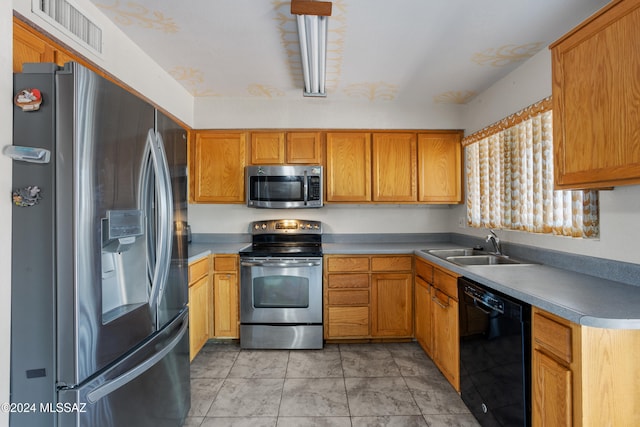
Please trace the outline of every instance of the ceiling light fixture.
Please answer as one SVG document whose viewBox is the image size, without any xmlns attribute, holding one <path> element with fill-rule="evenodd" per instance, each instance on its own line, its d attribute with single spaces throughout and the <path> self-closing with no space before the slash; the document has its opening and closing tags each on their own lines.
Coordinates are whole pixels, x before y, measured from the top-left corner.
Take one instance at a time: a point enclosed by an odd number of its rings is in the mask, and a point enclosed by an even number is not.
<svg viewBox="0 0 640 427">
<path fill-rule="evenodd" d="M 325 86 L 326 72 L 327 40 L 328 18 L 331 14 L 332 3 L 323 1 L 291 0 L 291 13 L 297 16 L 297 22 L 304 83 L 303 96 L 326 97 L 326 90 Z"/>
</svg>

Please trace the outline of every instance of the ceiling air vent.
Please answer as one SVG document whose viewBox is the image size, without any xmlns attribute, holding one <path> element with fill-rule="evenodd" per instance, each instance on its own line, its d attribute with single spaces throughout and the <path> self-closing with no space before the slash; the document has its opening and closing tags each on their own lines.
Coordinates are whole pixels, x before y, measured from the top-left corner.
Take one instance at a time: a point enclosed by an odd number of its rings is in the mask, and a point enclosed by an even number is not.
<svg viewBox="0 0 640 427">
<path fill-rule="evenodd" d="M 62 30 L 69 32 L 78 39 L 86 44 L 94 50 L 100 53 L 102 52 L 102 30 L 66 0 L 32 0 L 32 7 L 33 11 Z"/>
</svg>

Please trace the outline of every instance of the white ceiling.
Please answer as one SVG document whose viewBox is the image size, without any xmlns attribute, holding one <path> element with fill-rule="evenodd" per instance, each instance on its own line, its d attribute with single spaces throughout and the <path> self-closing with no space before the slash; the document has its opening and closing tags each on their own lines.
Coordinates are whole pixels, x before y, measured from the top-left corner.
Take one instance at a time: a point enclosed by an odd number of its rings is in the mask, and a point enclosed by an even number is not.
<svg viewBox="0 0 640 427">
<path fill-rule="evenodd" d="M 327 94 L 333 101 L 361 99 L 374 103 L 410 103 L 423 102 L 464 104 L 607 3 L 602 0 L 335 0 L 329 23 L 329 40 L 327 74 Z M 137 44 L 196 97 L 297 99 L 302 97 L 302 81 L 295 19 L 290 13 L 290 1 L 278 0 L 91 0 Z"/>
</svg>

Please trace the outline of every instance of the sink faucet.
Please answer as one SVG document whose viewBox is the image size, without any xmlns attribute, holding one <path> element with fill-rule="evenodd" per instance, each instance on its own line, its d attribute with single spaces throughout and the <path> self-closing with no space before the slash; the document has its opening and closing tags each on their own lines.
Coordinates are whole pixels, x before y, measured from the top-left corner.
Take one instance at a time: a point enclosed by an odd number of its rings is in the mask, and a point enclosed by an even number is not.
<svg viewBox="0 0 640 427">
<path fill-rule="evenodd" d="M 494 250 L 495 255 L 503 255 L 501 247 L 500 239 L 497 236 L 494 230 L 490 229 L 490 233 L 486 238 L 486 242 L 491 242 L 493 246 Z"/>
</svg>

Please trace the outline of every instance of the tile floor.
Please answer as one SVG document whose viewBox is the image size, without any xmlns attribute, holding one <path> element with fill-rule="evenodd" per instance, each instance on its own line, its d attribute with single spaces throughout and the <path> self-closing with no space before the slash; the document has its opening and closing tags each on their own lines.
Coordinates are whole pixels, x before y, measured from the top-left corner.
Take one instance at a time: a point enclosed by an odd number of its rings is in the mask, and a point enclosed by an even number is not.
<svg viewBox="0 0 640 427">
<path fill-rule="evenodd" d="M 192 399 L 191 410 L 184 427 L 245 426 L 249 427 L 360 426 L 479 426 L 458 395 L 416 343 L 326 345 L 323 350 L 241 350 L 237 344 L 224 344 L 208 343 L 193 361 L 191 368 Z"/>
</svg>

